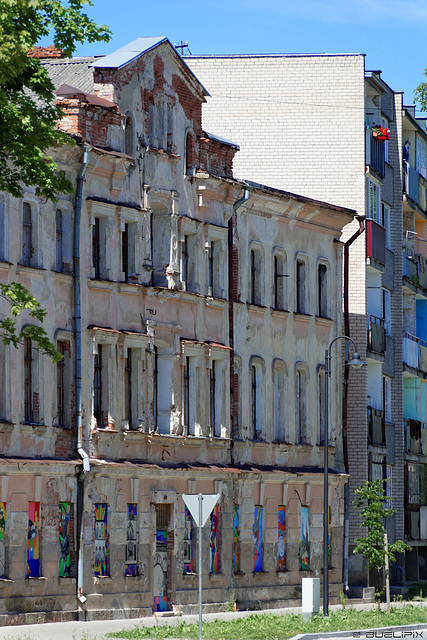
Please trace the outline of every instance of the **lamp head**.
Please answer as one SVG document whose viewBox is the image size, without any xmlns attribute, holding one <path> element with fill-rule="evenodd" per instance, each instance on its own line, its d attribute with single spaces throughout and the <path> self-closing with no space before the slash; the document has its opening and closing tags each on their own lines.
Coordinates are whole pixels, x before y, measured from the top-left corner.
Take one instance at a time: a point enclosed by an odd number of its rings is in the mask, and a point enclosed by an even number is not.
<svg viewBox="0 0 427 640">
<path fill-rule="evenodd" d="M 366 365 L 365 364 L 360 358 L 360 355 L 356 352 L 355 351 L 351 359 L 346 364 L 356 369 L 358 369 Z"/>
</svg>

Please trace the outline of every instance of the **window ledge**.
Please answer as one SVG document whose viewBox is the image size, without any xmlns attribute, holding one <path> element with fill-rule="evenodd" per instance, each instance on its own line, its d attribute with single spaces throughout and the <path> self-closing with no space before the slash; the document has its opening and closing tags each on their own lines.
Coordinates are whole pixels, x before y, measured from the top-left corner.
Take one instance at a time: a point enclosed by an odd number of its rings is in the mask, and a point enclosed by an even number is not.
<svg viewBox="0 0 427 640">
<path fill-rule="evenodd" d="M 94 584 L 101 583 L 103 582 L 108 584 L 109 582 L 113 582 L 114 579 L 110 576 L 93 576 L 94 580 Z"/>
<path fill-rule="evenodd" d="M 315 319 L 316 324 L 327 326 L 331 326 L 333 324 L 334 320 L 331 318 L 323 316 L 317 316 L 316 314 Z"/>
<path fill-rule="evenodd" d="M 300 443 L 296 443 L 295 446 L 300 447 L 306 447 L 312 449 L 313 449 L 314 445 L 310 443 L 302 442 L 298 442 Z"/>
<path fill-rule="evenodd" d="M 267 308 L 266 306 L 259 304 L 248 302 L 247 301 L 247 306 L 250 311 L 252 311 L 260 313 L 260 312 L 264 313 Z"/>
<path fill-rule="evenodd" d="M 130 293 L 135 295 L 139 295 L 142 286 L 140 283 L 136 282 L 121 282 L 118 284 L 118 288 L 119 292 L 126 293 Z"/>
<path fill-rule="evenodd" d="M 119 430 L 115 429 L 111 429 L 108 427 L 102 428 L 97 426 L 96 431 L 99 435 L 100 433 L 105 434 L 115 434 L 119 433 Z"/>
<path fill-rule="evenodd" d="M 0 418 L 0 433 L 11 432 L 14 428 L 15 424 L 11 422 L 7 421 L 2 421 Z"/>
<path fill-rule="evenodd" d="M 115 281 L 99 279 L 89 279 L 87 280 L 88 284 L 88 287 L 91 288 L 95 289 L 112 290 L 115 286 L 117 284 Z"/>
<path fill-rule="evenodd" d="M 273 315 L 277 314 L 278 315 L 281 317 L 285 317 L 284 316 L 288 317 L 290 313 L 290 311 L 285 309 L 279 309 L 274 307 L 270 307 L 271 313 Z"/>
<path fill-rule="evenodd" d="M 252 576 L 265 575 L 271 573 L 265 570 L 261 570 L 263 571 L 254 571 L 252 572 Z"/>
<path fill-rule="evenodd" d="M 209 579 L 213 581 L 221 581 L 225 576 L 225 574 L 221 573 L 215 573 L 217 574 L 209 573 Z"/>
<path fill-rule="evenodd" d="M 294 311 L 294 319 L 295 321 L 304 322 L 308 323 L 312 316 L 310 315 L 312 314 L 308 314 L 296 311 L 295 313 Z"/>
<path fill-rule="evenodd" d="M 224 307 L 228 302 L 228 300 L 224 298 L 211 297 L 207 297 L 205 298 L 206 302 L 206 306 L 214 307 L 219 308 L 224 308 Z"/>
<path fill-rule="evenodd" d="M 193 577 L 198 576 L 198 573 L 194 572 L 183 572 L 183 576 Z"/>
<path fill-rule="evenodd" d="M 59 576 L 59 584 L 69 584 L 71 585 L 76 584 L 76 578 L 72 576 Z"/>
<path fill-rule="evenodd" d="M 24 431 L 24 430 L 29 431 L 35 432 L 39 435 L 40 435 L 44 434 L 47 429 L 47 425 L 35 423 L 27 423 L 23 422 L 22 424 L 21 422 L 21 430 Z"/>
<path fill-rule="evenodd" d="M 27 583 L 36 583 L 40 582 L 41 583 L 48 580 L 47 579 L 47 578 L 43 576 L 27 576 L 25 579 Z"/>
<path fill-rule="evenodd" d="M 6 583 L 6 584 L 10 583 L 14 583 L 15 581 L 11 579 L 8 579 L 4 577 L 0 577 L 0 584 L 2 583 Z"/>
<path fill-rule="evenodd" d="M 9 271 L 10 269 L 13 265 L 13 263 L 7 261 L 1 260 L 0 261 L 0 270 L 2 270 Z"/>
<path fill-rule="evenodd" d="M 45 268 L 41 267 L 30 266 L 24 265 L 18 263 L 16 266 L 16 274 L 22 273 L 26 273 L 34 275 L 34 276 L 43 277 L 46 271 L 47 271 Z"/>
<path fill-rule="evenodd" d="M 74 278 L 74 274 L 73 273 L 59 272 L 55 270 L 52 270 L 53 277 L 56 279 L 60 280 L 69 281 L 73 279 Z"/>
</svg>

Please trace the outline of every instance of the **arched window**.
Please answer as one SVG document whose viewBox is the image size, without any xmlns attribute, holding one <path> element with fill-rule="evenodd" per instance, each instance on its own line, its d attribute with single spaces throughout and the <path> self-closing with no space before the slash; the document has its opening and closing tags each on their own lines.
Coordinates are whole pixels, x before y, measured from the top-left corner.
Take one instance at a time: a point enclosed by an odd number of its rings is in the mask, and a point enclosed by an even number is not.
<svg viewBox="0 0 427 640">
<path fill-rule="evenodd" d="M 304 366 L 298 366 L 296 370 L 296 428 L 297 426 L 296 440 L 297 444 L 309 444 L 310 442 L 309 432 L 308 407 L 308 372 Z"/>
<path fill-rule="evenodd" d="M 185 154 L 185 172 L 187 176 L 193 176 L 195 169 L 195 155 L 194 140 L 193 135 L 188 131 L 186 135 Z"/>
</svg>

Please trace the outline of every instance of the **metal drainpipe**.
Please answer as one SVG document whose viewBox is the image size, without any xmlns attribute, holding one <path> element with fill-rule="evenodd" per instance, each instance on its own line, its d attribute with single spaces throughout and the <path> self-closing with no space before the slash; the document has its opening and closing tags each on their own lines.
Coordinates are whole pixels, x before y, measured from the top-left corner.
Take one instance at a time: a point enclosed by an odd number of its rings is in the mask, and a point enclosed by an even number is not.
<svg viewBox="0 0 427 640">
<path fill-rule="evenodd" d="M 350 337 L 349 302 L 349 248 L 358 237 L 362 234 L 365 229 L 365 215 L 360 215 L 355 217 L 359 222 L 359 229 L 347 241 L 344 245 L 344 281 L 343 285 L 344 319 L 344 335 Z M 344 591 L 348 591 L 348 557 L 349 535 L 349 483 L 344 484 L 344 536 L 343 559 L 343 577 Z M 348 433 L 347 429 L 348 423 L 348 389 L 349 367 L 344 366 L 344 383 L 343 406 L 343 447 L 345 471 L 349 475 L 348 442 Z"/>
<path fill-rule="evenodd" d="M 249 188 L 245 187 L 242 197 L 233 204 L 233 213 L 228 222 L 228 289 L 229 311 L 229 346 L 231 347 L 230 356 L 230 415 L 231 419 L 230 448 L 230 460 L 233 467 L 235 463 L 234 452 L 234 440 L 235 436 L 234 427 L 234 411 L 233 407 L 234 399 L 234 321 L 233 295 L 234 289 L 233 268 L 234 264 L 233 257 L 233 232 L 234 214 L 238 208 L 247 202 L 249 198 Z M 234 595 L 235 586 L 234 571 L 232 566 L 231 573 L 231 590 Z"/>
<path fill-rule="evenodd" d="M 77 543 L 78 547 L 77 582 L 77 598 L 82 604 L 87 600 L 83 594 L 83 524 L 84 502 L 84 477 L 90 470 L 89 456 L 83 448 L 82 421 L 82 409 L 81 388 L 82 376 L 81 316 L 80 269 L 80 230 L 84 176 L 89 159 L 90 146 L 84 145 L 82 164 L 77 179 L 77 185 L 75 205 L 74 236 L 74 291 L 75 313 L 75 383 L 76 405 L 77 451 L 83 462 L 83 471 L 78 473 L 77 480 Z"/>
</svg>

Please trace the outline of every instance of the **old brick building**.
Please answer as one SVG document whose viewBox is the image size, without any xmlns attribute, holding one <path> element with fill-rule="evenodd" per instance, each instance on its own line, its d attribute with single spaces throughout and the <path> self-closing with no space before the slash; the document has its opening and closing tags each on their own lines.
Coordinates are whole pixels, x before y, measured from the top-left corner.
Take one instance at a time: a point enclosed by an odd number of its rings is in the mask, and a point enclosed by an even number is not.
<svg viewBox="0 0 427 640">
<path fill-rule="evenodd" d="M 354 211 L 269 187 L 233 179 L 232 161 L 239 146 L 202 129 L 202 107 L 208 92 L 165 38 L 141 38 L 103 58 L 64 59 L 55 51 L 38 51 L 56 86 L 64 117 L 58 125 L 78 142 L 54 151 L 59 166 L 76 186 L 73 195 L 59 194 L 57 203 L 46 202 L 27 189 L 20 201 L 4 194 L 0 202 L 0 278 L 24 283 L 47 310 L 46 330 L 65 358 L 55 366 L 27 340 L 18 350 L 0 344 L 0 365 L 4 375 L 0 398 L 2 469 L 0 492 L 0 619 L 4 624 L 38 618 L 134 616 L 168 609 L 195 610 L 198 597 L 196 530 L 182 500 L 182 493 L 220 493 L 220 501 L 204 531 L 204 602 L 211 611 L 233 598 L 245 606 L 297 604 L 302 577 L 321 575 L 323 539 L 324 350 L 342 327 L 342 228 L 353 219 Z M 345 481 L 339 402 L 331 406 L 330 462 L 331 594 L 336 600 L 342 587 L 342 552 Z M 339 353 L 334 355 L 332 387 L 337 398 L 341 397 Z"/>
</svg>

